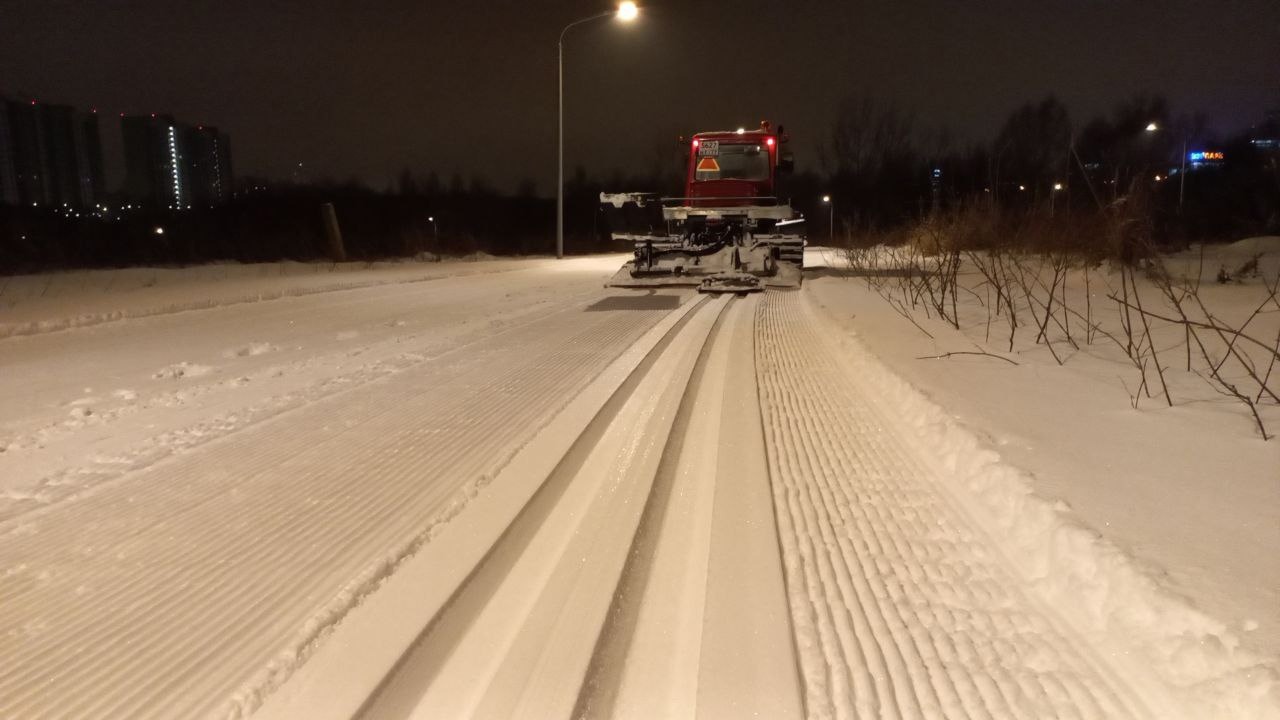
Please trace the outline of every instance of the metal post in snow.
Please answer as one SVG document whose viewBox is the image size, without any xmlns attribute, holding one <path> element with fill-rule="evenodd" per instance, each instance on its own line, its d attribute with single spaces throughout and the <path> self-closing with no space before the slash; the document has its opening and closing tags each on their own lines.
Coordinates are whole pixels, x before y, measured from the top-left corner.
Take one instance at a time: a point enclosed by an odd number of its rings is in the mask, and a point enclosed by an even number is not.
<svg viewBox="0 0 1280 720">
<path fill-rule="evenodd" d="M 563 30 L 558 45 L 558 115 L 559 119 L 558 140 L 558 170 L 557 193 L 557 218 L 556 257 L 559 259 L 563 257 L 563 203 L 564 181 L 564 117 L 563 94 Z"/>
<path fill-rule="evenodd" d="M 1179 192 L 1178 215 L 1182 214 L 1185 189 L 1186 166 L 1187 150 L 1187 139 L 1184 134 L 1182 149 L 1181 167 L 1179 174 L 1180 179 L 1179 186 Z"/>
</svg>

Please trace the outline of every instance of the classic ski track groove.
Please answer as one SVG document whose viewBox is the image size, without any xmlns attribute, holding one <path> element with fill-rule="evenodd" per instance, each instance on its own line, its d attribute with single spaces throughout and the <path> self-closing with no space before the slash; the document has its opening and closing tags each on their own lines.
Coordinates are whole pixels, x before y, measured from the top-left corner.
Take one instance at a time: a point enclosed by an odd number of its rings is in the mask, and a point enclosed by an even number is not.
<svg viewBox="0 0 1280 720">
<path fill-rule="evenodd" d="M 371 699 L 362 717 L 567 717 L 577 703 L 636 536 L 680 404 L 717 321 L 731 300 L 723 298 L 706 301 L 676 326 L 582 434 L 595 440 L 572 448 L 504 536 Z"/>
<path fill-rule="evenodd" d="M 1077 641 L 1061 632 L 1061 623 L 1029 598 L 999 552 L 934 485 L 943 481 L 919 455 L 902 428 L 871 400 L 876 390 L 856 381 L 815 328 L 813 316 L 798 293 L 772 293 L 765 297 L 758 322 L 760 391 L 790 600 L 809 716 L 818 717 L 899 718 L 1140 718 L 1147 714 L 1108 679 L 1114 670 L 1077 650 Z"/>
<path fill-rule="evenodd" d="M 7 537 L 0 554 L 6 588 L 0 612 L 0 637 L 16 670 L 0 676 L 0 716 L 23 716 L 56 710 L 55 716 L 184 716 L 216 710 L 256 667 L 277 670 L 272 658 L 289 660 L 294 636 L 307 640 L 308 621 L 351 582 L 369 570 L 371 552 L 407 545 L 434 522 L 447 520 L 532 431 L 665 311 L 560 313 L 516 330 L 495 343 L 477 343 L 467 366 L 423 367 L 396 376 L 397 383 L 374 382 L 337 402 L 322 400 L 289 413 L 288 423 L 268 419 L 253 433 L 231 436 L 127 477 L 38 520 L 27 534 Z M 88 589 L 61 586 L 56 568 L 98 551 L 107 547 L 117 557 Z M 131 555 L 140 544 L 175 524 L 201 529 L 142 559 Z M 111 520 L 124 514 L 136 521 L 141 512 L 154 523 L 144 531 Z M 350 485 L 351 457 L 369 461 L 359 468 L 362 485 Z M 28 577 L 27 566 L 55 568 L 44 577 Z M 145 663 L 120 662 L 122 646 Z M 438 473 L 435 482 L 421 483 L 422 467 Z M 346 437 L 354 427 L 362 428 L 363 444 Z M 539 350 L 526 355 L 524 342 Z"/>
</svg>

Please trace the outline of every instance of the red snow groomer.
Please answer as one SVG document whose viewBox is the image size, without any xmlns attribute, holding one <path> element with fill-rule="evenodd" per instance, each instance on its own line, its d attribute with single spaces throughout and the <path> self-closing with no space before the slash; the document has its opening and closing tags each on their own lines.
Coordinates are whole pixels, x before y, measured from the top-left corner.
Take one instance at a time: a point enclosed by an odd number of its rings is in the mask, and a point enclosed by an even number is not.
<svg viewBox="0 0 1280 720">
<path fill-rule="evenodd" d="M 769 287 L 799 287 L 805 241 L 801 228 L 803 222 L 776 192 L 778 177 L 792 171 L 792 157 L 780 148 L 788 141 L 780 126 L 776 133 L 767 121 L 755 130 L 698 133 L 690 139 L 684 197 L 660 198 L 650 193 L 601 193 L 601 203 L 609 217 L 614 239 L 634 243 L 635 255 L 607 284 L 612 287 L 645 288 L 668 286 L 695 286 L 702 292 L 754 292 Z"/>
</svg>

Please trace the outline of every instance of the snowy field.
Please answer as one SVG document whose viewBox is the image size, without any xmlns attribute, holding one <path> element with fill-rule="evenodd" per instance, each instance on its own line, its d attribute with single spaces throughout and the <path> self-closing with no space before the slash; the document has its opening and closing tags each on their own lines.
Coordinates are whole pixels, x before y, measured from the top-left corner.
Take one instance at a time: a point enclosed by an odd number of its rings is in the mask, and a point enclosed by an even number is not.
<svg viewBox="0 0 1280 720">
<path fill-rule="evenodd" d="M 972 347 L 982 330 L 921 319 L 930 339 L 828 252 L 814 250 L 803 290 L 711 298 L 680 290 L 629 292 L 601 288 L 624 257 L 329 266 L 288 264 L 91 272 L 0 279 L 0 717 L 855 717 L 1280 718 L 1280 445 L 1254 435 L 1245 410 L 1182 385 L 1184 403 L 1134 407 L 1104 352 L 1059 366 L 1033 343 L 1006 353 L 1018 366 L 981 356 L 916 359 Z"/>
</svg>

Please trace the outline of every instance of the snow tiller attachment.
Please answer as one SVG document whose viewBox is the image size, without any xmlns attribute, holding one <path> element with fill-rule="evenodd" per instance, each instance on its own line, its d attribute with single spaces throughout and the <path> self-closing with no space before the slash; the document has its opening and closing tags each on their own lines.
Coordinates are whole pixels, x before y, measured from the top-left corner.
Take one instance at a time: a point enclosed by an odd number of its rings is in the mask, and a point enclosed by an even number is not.
<svg viewBox="0 0 1280 720">
<path fill-rule="evenodd" d="M 659 199 L 638 194 L 602 194 L 601 199 L 614 229 L 621 225 L 614 217 L 632 219 L 644 216 L 643 208 L 661 210 L 646 232 L 614 232 L 614 239 L 632 242 L 635 256 L 607 283 L 613 287 L 697 286 L 703 292 L 736 292 L 760 290 L 766 286 L 799 287 L 805 238 L 778 232 L 779 216 L 790 216 L 791 208 L 781 205 L 764 206 L 708 207 L 673 205 L 690 199 Z M 773 199 L 750 198 L 755 202 Z"/>
<path fill-rule="evenodd" d="M 601 193 L 601 199 L 614 239 L 632 244 L 635 256 L 607 284 L 612 287 L 643 288 L 670 286 L 694 286 L 701 292 L 751 293 L 769 287 L 795 288 L 801 284 L 805 238 L 798 231 L 802 223 L 788 204 L 780 201 L 773 193 L 778 174 L 791 170 L 790 154 L 779 155 L 778 146 L 786 136 L 772 132 L 767 122 L 757 131 L 701 133 L 693 137 L 690 147 L 685 198 L 662 198 L 646 193 Z"/>
</svg>

